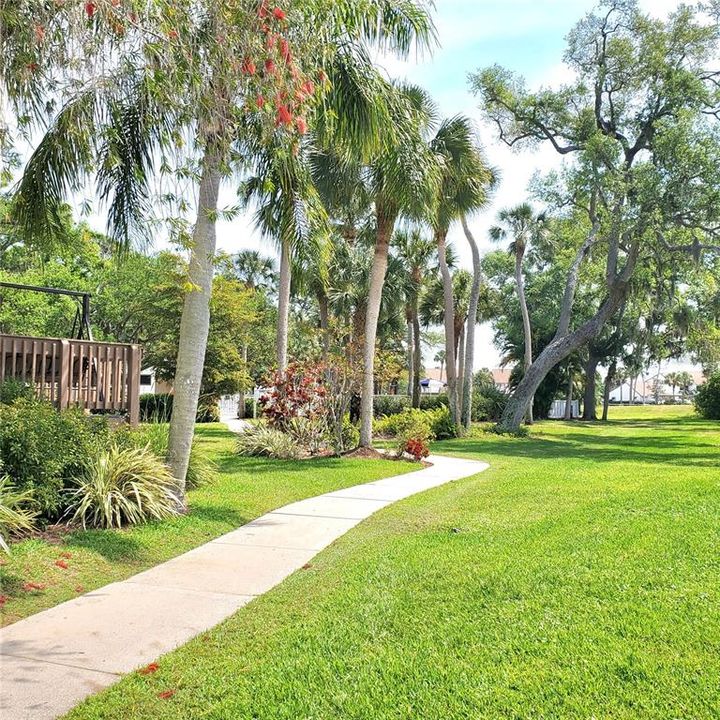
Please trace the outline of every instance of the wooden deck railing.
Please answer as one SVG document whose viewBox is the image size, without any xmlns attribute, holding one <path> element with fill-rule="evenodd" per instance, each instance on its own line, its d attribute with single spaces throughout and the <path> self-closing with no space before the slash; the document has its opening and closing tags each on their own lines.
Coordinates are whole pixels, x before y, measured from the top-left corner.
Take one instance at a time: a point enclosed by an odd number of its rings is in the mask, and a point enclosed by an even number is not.
<svg viewBox="0 0 720 720">
<path fill-rule="evenodd" d="M 59 409 L 77 407 L 92 411 L 126 414 L 130 423 L 136 425 L 139 418 L 139 393 L 142 350 L 136 345 L 76 340 L 0 335 L 0 382 L 8 378 L 14 378 L 32 384 L 38 396 L 48 399 Z"/>
</svg>

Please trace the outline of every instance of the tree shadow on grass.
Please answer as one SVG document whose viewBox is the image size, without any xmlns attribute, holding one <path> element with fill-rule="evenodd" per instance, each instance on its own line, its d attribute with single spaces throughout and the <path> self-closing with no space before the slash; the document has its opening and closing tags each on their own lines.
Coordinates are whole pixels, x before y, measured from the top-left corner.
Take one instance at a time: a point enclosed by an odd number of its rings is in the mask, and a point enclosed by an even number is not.
<svg viewBox="0 0 720 720">
<path fill-rule="evenodd" d="M 140 543 L 125 532 L 116 530 L 87 530 L 74 532 L 66 537 L 65 541 L 67 545 L 90 550 L 99 554 L 110 561 L 140 560 L 144 549 Z"/>
<path fill-rule="evenodd" d="M 189 516 L 211 523 L 219 523 L 234 527 L 238 527 L 251 521 L 254 518 L 246 514 L 231 506 L 214 504 L 192 503 L 189 509 Z"/>
</svg>

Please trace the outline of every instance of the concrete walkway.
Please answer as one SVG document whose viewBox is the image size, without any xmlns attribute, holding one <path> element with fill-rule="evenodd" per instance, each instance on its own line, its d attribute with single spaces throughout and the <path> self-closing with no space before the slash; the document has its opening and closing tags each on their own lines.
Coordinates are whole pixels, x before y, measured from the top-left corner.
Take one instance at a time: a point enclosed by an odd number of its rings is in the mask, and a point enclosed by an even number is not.
<svg viewBox="0 0 720 720">
<path fill-rule="evenodd" d="M 122 675 L 144 666 L 227 618 L 258 595 L 265 593 L 362 520 L 390 504 L 414 494 L 486 470 L 486 464 L 470 460 L 432 456 L 432 467 L 311 498 L 282 507 L 224 536 L 122 582 L 114 583 L 42 612 L 0 630 L 0 717 L 4 720 L 44 720 L 58 717 L 88 696 L 118 681 Z"/>
</svg>

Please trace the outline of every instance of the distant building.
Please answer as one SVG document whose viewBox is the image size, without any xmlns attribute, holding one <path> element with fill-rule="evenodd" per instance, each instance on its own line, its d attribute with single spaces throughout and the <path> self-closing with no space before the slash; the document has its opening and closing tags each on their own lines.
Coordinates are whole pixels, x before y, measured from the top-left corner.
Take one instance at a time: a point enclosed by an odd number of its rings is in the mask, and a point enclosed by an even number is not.
<svg viewBox="0 0 720 720">
<path fill-rule="evenodd" d="M 444 369 L 436 368 L 431 368 L 426 370 L 425 377 L 420 381 L 421 393 L 426 394 L 439 394 L 445 391 L 446 387 L 446 381 L 443 379 L 445 375 Z"/>
<path fill-rule="evenodd" d="M 510 380 L 512 369 L 502 368 L 497 368 L 490 371 L 494 382 L 498 389 L 504 392 L 509 392 L 510 388 Z"/>
<path fill-rule="evenodd" d="M 171 394 L 173 390 L 172 384 L 157 378 L 155 367 L 149 367 L 141 370 L 140 379 L 140 394 Z"/>
</svg>

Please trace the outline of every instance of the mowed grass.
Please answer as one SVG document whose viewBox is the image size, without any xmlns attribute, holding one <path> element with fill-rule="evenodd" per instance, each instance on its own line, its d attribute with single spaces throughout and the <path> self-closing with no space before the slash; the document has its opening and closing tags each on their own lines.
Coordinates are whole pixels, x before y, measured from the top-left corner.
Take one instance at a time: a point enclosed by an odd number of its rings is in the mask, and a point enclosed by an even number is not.
<svg viewBox="0 0 720 720">
<path fill-rule="evenodd" d="M 528 440 L 485 435 L 437 444 L 436 450 L 490 461 L 488 472 L 413 497 L 383 510 L 344 536 L 276 589 L 253 602 L 225 622 L 159 661 L 160 671 L 148 676 L 134 674 L 69 713 L 71 720 L 201 718 L 211 720 L 386 719 L 589 718 L 718 718 L 720 707 L 720 426 L 695 419 L 687 408 L 614 408 L 610 424 L 539 423 Z M 164 691 L 175 691 L 168 700 L 158 697 Z"/>
<path fill-rule="evenodd" d="M 198 426 L 197 431 L 203 449 L 217 464 L 219 471 L 217 483 L 189 492 L 188 497 L 190 511 L 188 515 L 168 521 L 151 523 L 120 531 L 79 531 L 63 536 L 59 543 L 33 538 L 13 545 L 10 556 L 0 555 L 0 594 L 7 599 L 0 608 L 0 621 L 5 625 L 108 583 L 123 579 L 217 537 L 271 510 L 293 501 L 416 469 L 412 464 L 389 461 L 350 459 L 322 459 L 292 462 L 240 458 L 234 454 L 234 436 L 222 424 Z M 44 587 L 34 590 L 26 583 L 35 583 Z M 56 565 L 56 561 L 66 564 L 67 569 Z"/>
</svg>

